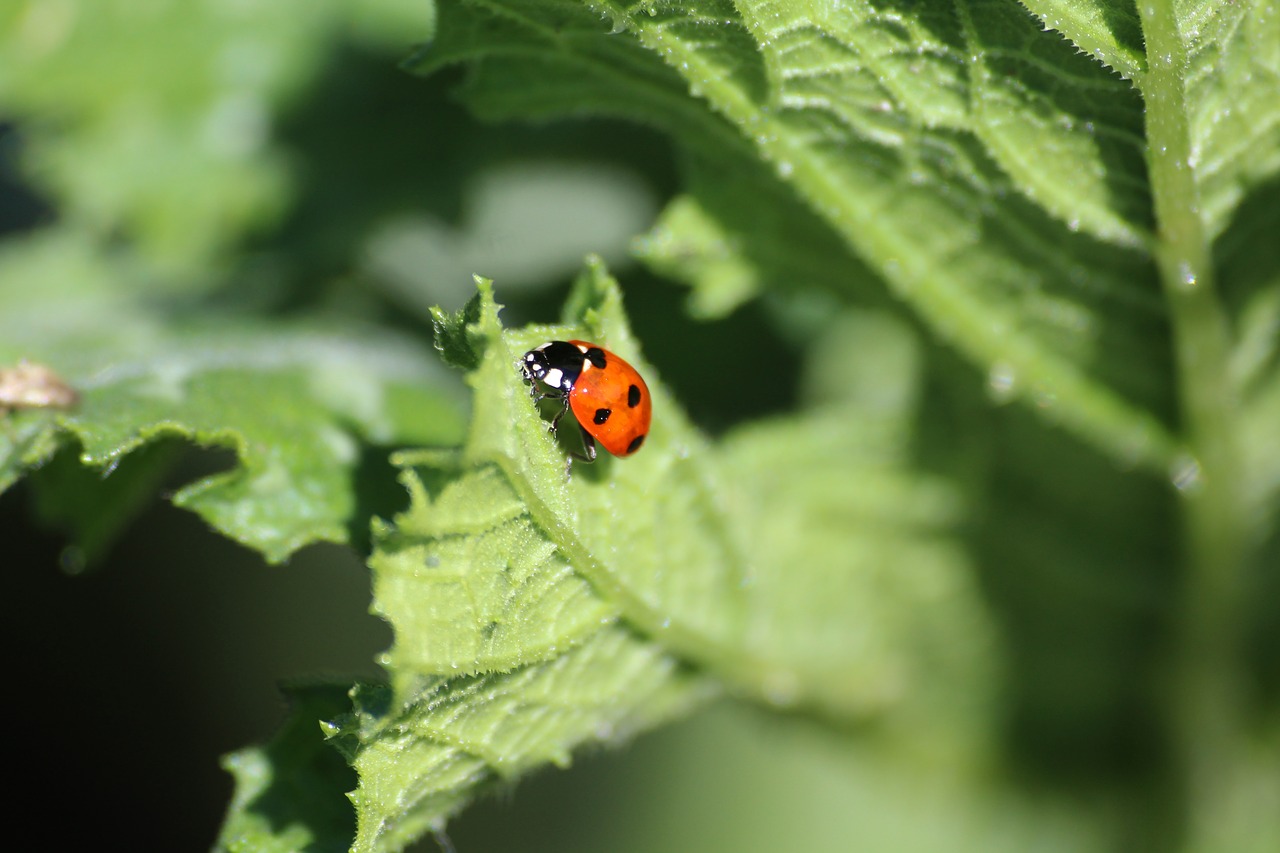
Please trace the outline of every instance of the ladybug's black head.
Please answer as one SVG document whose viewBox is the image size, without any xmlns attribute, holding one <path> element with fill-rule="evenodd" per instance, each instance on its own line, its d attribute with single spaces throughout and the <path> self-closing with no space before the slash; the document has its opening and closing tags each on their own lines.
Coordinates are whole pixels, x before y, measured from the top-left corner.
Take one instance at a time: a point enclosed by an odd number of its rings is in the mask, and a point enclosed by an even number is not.
<svg viewBox="0 0 1280 853">
<path fill-rule="evenodd" d="M 523 371 L 529 379 L 541 381 L 545 376 L 549 368 L 545 358 L 539 350 L 531 350 L 524 355 L 523 362 Z"/>
<path fill-rule="evenodd" d="M 563 341 L 551 341 L 527 352 L 524 357 L 522 366 L 526 378 L 531 382 L 537 381 L 566 394 L 571 391 L 582 371 L 585 358 L 583 353 L 578 347 Z"/>
</svg>

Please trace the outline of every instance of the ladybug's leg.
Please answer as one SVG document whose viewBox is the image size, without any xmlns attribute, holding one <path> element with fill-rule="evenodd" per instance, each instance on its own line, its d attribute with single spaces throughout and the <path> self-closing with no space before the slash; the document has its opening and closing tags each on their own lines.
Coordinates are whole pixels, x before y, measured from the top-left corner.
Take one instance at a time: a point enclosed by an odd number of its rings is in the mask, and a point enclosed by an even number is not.
<svg viewBox="0 0 1280 853">
<path fill-rule="evenodd" d="M 547 430 L 553 434 L 557 432 L 559 422 L 564 415 L 569 409 L 569 400 L 567 395 L 562 395 L 563 405 L 561 409 L 553 418 Z M 547 396 L 557 396 L 555 395 L 544 395 Z"/>
<path fill-rule="evenodd" d="M 595 461 L 597 455 L 595 439 L 582 427 L 581 432 L 583 443 L 584 453 L 579 453 L 571 450 L 565 461 L 565 471 L 566 477 L 571 477 L 571 470 L 574 459 L 580 460 L 585 463 L 591 463 Z"/>
<path fill-rule="evenodd" d="M 596 442 L 593 436 L 584 428 L 580 428 L 582 437 L 584 454 L 573 453 L 572 455 L 583 462 L 590 463 L 594 462 L 597 456 Z"/>
</svg>

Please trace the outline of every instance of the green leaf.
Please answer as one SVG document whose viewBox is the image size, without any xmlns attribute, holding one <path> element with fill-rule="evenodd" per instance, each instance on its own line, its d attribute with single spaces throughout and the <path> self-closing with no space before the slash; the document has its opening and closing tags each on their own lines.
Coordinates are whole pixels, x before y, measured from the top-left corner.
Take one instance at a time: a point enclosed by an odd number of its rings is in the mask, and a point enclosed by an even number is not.
<svg viewBox="0 0 1280 853">
<path fill-rule="evenodd" d="M 57 448 L 56 414 L 47 411 L 14 412 L 5 417 L 4 429 L 0 433 L 0 490 L 6 490 L 21 477 L 24 471 L 41 465 L 53 456 Z"/>
<path fill-rule="evenodd" d="M 1280 506 L 1280 447 L 1271 439 L 1280 414 L 1280 248 L 1272 238 L 1280 224 L 1280 197 L 1274 192 L 1259 199 L 1257 215 L 1245 218 L 1246 226 L 1227 235 L 1220 243 L 1219 262 L 1223 264 L 1223 284 L 1241 301 L 1238 310 L 1238 342 L 1231 356 L 1230 373 L 1233 386 L 1240 390 L 1241 406 L 1237 423 L 1244 475 L 1245 507 L 1253 530 L 1266 531 Z"/>
<path fill-rule="evenodd" d="M 611 625 L 578 647 L 567 648 L 548 660 L 482 676 L 429 680 L 407 697 L 397 690 L 390 708 L 361 709 L 359 714 L 335 727 L 335 735 L 360 741 L 350 754 L 362 781 L 352 796 L 359 820 L 353 851 L 399 850 L 428 830 L 443 828 L 445 820 L 485 789 L 548 762 L 567 766 L 571 749 L 592 742 L 617 742 L 680 714 L 710 697 L 712 688 L 651 644 L 638 639 L 623 627 Z"/>
<path fill-rule="evenodd" d="M 354 815 L 343 794 L 354 783 L 354 774 L 337 750 L 332 749 L 315 721 L 333 718 L 350 710 L 349 688 L 323 684 L 297 684 L 284 688 L 291 705 L 289 717 L 268 746 L 243 749 L 224 757 L 222 765 L 235 778 L 235 793 L 215 849 L 237 853 L 282 853 L 304 850 L 314 853 L 347 851 L 354 826 Z"/>
<path fill-rule="evenodd" d="M 74 573 L 88 568 L 106 556 L 117 538 L 163 489 L 187 445 L 177 437 L 145 444 L 112 463 L 108 476 L 100 469 L 84 466 L 79 457 L 79 447 L 72 443 L 27 474 L 32 490 L 35 511 L 46 526 L 64 532 L 70 544 L 61 554 L 62 570 Z M 58 432 L 50 429 L 50 440 L 58 441 Z"/>
<path fill-rule="evenodd" d="M 1246 834 L 1261 840 L 1280 831 L 1272 820 L 1257 828 L 1239 817 L 1241 801 L 1275 800 L 1275 792 L 1257 793 L 1255 754 L 1274 764 L 1275 738 L 1255 729 L 1250 684 L 1271 682 L 1257 693 L 1273 692 L 1277 649 L 1240 655 L 1275 619 L 1252 602 L 1273 590 L 1276 518 L 1275 453 L 1258 449 L 1275 443 L 1258 436 L 1256 416 L 1273 417 L 1277 375 L 1274 338 L 1259 348 L 1255 322 L 1271 313 L 1280 280 L 1272 237 L 1280 156 L 1280 110 L 1272 97 L 1280 72 L 1280 25 L 1269 5 L 1208 3 L 1177 10 L 1152 3 L 1139 7 L 1151 61 L 1143 87 L 1147 102 L 1153 199 L 1163 238 L 1157 256 L 1174 329 L 1183 415 L 1192 447 L 1175 482 L 1183 493 L 1187 554 L 1178 630 L 1179 655 L 1170 692 L 1181 762 L 1198 800 L 1185 825 L 1189 848 L 1208 850 L 1229 848 Z M 1236 366 L 1260 359 L 1271 362 L 1247 379 Z M 1251 113 L 1248 127 L 1231 119 L 1241 104 Z"/>
<path fill-rule="evenodd" d="M 346 542 L 356 518 L 355 476 L 362 445 L 451 444 L 460 438 L 462 410 L 455 386 L 424 347 L 386 331 L 318 318 L 268 324 L 247 316 L 172 312 L 111 291 L 111 276 L 127 276 L 126 267 L 85 274 L 56 291 L 59 271 L 78 250 L 61 236 L 42 246 L 37 240 L 0 256 L 0 279 L 51 283 L 37 298 L 16 289 L 6 292 L 0 328 L 0 365 L 28 359 L 53 366 L 79 394 L 79 403 L 65 412 L 18 412 L 0 463 L 6 481 L 48 459 L 57 445 L 75 443 L 81 463 L 109 475 L 122 458 L 150 443 L 172 438 L 234 451 L 236 467 L 182 486 L 172 498 L 177 505 L 196 511 L 217 529 L 278 562 L 312 541 Z M 75 502 L 79 487 L 74 484 L 45 499 L 47 515 L 50 502 Z"/>
<path fill-rule="evenodd" d="M 1072 229 L 1087 233 L 1106 243 L 1141 248 L 1150 241 L 1151 219 L 1143 149 L 1142 107 L 1139 93 L 1130 84 L 1103 71 L 1090 57 L 1079 55 L 1068 42 L 1048 40 L 1025 11 L 1008 3 L 979 1 L 959 4 L 968 50 L 973 130 L 1010 179 L 1033 201 Z"/>
<path fill-rule="evenodd" d="M 1177 684 L 1155 713 L 1175 734 L 1190 793 L 1204 794 L 1187 826 L 1187 846 L 1207 850 L 1233 818 L 1230 757 L 1243 751 L 1249 674 L 1241 670 L 1239 634 L 1250 598 L 1275 587 L 1268 571 L 1249 568 L 1274 552 L 1277 507 L 1276 418 L 1278 268 L 1274 247 L 1280 155 L 1280 21 L 1264 1 L 1136 4 L 1026 2 L 1030 15 L 1013 4 L 972 0 L 952 5 L 889 3 L 826 6 L 775 0 L 641 4 L 475 0 L 450 5 L 441 17 L 438 40 L 420 54 L 423 71 L 465 63 L 464 98 L 489 118 L 539 118 L 593 111 L 652 123 L 671 135 L 687 157 L 689 184 L 640 247 L 653 267 L 693 284 L 697 310 L 721 315 L 758 293 L 790 295 L 805 287 L 833 291 L 846 303 L 879 303 L 884 295 L 973 368 L 959 396 L 1020 405 L 993 417 L 1000 436 L 986 463 L 992 491 L 978 549 L 1001 584 L 1029 565 L 1110 590 L 1089 568 L 1105 567 L 1127 602 L 1098 620 L 1103 637 L 1148 623 L 1142 599 L 1174 597 L 1177 641 L 1143 659 Z M 725 492 L 746 495 L 768 479 L 788 459 L 784 433 L 746 445 L 746 457 L 775 460 Z M 1108 685 L 1131 690 L 1133 671 L 1095 651 L 1086 696 L 1110 695 Z M 945 489 L 912 466 L 895 519 Z M 833 451 L 812 411 L 793 427 L 800 445 Z M 1184 500 L 1181 552 L 1171 535 L 1170 478 Z M 743 507 L 748 538 L 786 512 Z M 821 509 L 861 505 L 852 488 L 818 509 L 793 496 L 808 521 Z M 1038 632 L 1037 608 L 1013 595 L 1010 616 Z M 742 549 L 755 556 L 787 542 L 777 530 Z M 1023 418 L 1024 410 L 1065 434 L 1051 440 Z M 965 452 L 935 438 L 934 448 L 959 465 Z M 797 450 L 796 462 L 820 482 L 818 462 Z M 1040 686 L 1050 698 L 1071 688 L 1068 679 Z M 1134 533 L 1108 527 L 1116 514 L 1135 521 Z M 751 683 L 728 665 L 717 672 L 730 683 Z M 1167 564 L 1178 560 L 1182 587 L 1168 580 Z M 787 192 L 810 212 L 790 217 Z M 1102 530 L 1101 542 L 1081 541 L 1080 530 Z M 1153 834 L 1181 831 L 1161 816 Z M 1016 536 L 991 519 L 1017 519 Z M 713 468 L 726 486 L 738 470 Z M 824 317 L 806 330 L 831 328 Z M 1181 801 L 1161 813 L 1185 813 Z"/>
<path fill-rule="evenodd" d="M 375 610 L 393 625 L 397 641 L 385 657 L 393 689 L 375 712 L 365 708 L 339 728 L 362 779 L 354 796 L 359 823 L 354 850 L 397 849 L 443 821 L 496 779 L 509 778 L 546 762 L 566 764 L 573 748 L 592 740 L 616 741 L 682 712 L 711 695 L 715 687 L 642 632 L 620 622 L 619 598 L 636 599 L 611 573 L 625 567 L 575 538 L 568 513 L 576 511 L 571 489 L 601 478 L 580 471 L 567 483 L 563 451 L 551 440 L 516 371 L 516 355 L 547 330 L 525 330 L 513 345 L 500 329 L 488 282 L 481 281 L 481 300 L 451 320 L 442 316 L 438 328 L 454 329 L 453 339 L 470 341 L 478 367 L 467 377 L 476 394 L 471 432 L 462 453 L 405 455 L 411 507 L 378 535 L 373 559 Z M 580 318 L 593 327 L 591 336 L 631 357 L 633 344 L 623 324 L 615 286 L 595 266 L 579 283 Z M 623 467 L 601 466 L 627 492 Z M 649 444 L 665 444 L 657 429 Z M 658 614 L 642 613 L 652 623 Z"/>
<path fill-rule="evenodd" d="M 384 657 L 391 685 L 362 699 L 356 714 L 335 723 L 334 736 L 358 769 L 356 851 L 395 850 L 443 823 L 479 793 L 542 764 L 566 765 L 573 750 L 595 740 L 614 742 L 685 713 L 725 688 L 780 707 L 804 709 L 845 721 L 897 718 L 900 744 L 950 763 L 983 741 L 981 709 L 991 697 L 987 619 L 953 535 L 963 521 L 960 496 L 946 477 L 911 474 L 902 438 L 916 412 L 919 364 L 911 335 L 895 323 L 867 318 L 831 336 L 839 364 L 854 365 L 856 377 L 820 415 L 751 428 L 718 451 L 697 434 L 639 351 L 626 324 L 616 283 L 593 260 L 565 304 L 565 326 L 502 331 L 488 281 L 481 280 L 480 301 L 437 324 L 452 345 L 469 342 L 478 365 L 467 379 L 476 392 L 472 430 L 462 451 L 402 453 L 411 507 L 378 530 L 373 558 L 374 610 L 392 625 L 397 641 Z M 578 336 L 599 341 L 646 372 L 657 414 L 643 454 L 565 470 L 565 449 L 548 431 L 517 370 L 518 355 L 543 340 Z M 826 465 L 831 476 L 814 481 L 812 465 Z M 828 558 L 835 550 L 849 558 L 833 566 Z"/>
<path fill-rule="evenodd" d="M 749 595 L 745 596 L 745 652 L 774 663 L 769 699 L 786 702 L 788 691 L 812 692 L 820 707 L 875 718 L 914 749 L 939 760 L 960 745 L 980 752 L 985 747 L 993 677 L 990 620 L 958 534 L 968 525 L 971 496 L 959 486 L 958 472 L 932 471 L 915 457 L 913 446 L 922 432 L 921 353 L 918 341 L 904 326 L 879 313 L 845 315 L 814 345 L 806 384 L 815 403 L 800 415 L 758 423 L 732 432 L 720 452 L 724 511 L 750 559 Z"/>
<path fill-rule="evenodd" d="M 476 342 L 468 338 L 468 329 L 476 324 L 481 308 L 480 296 L 478 294 L 469 301 L 464 309 L 456 315 L 450 315 L 436 307 L 431 313 L 435 345 L 445 362 L 450 365 L 465 370 L 474 370 L 480 362 Z"/>
<path fill-rule="evenodd" d="M 876 274 L 848 253 L 830 230 L 786 186 L 771 178 L 757 160 L 733 149 L 716 157 L 689 157 L 686 193 L 672 201 L 648 234 L 636 243 L 637 254 L 654 270 L 692 287 L 691 312 L 700 317 L 721 317 L 760 293 L 804 294 L 815 291 L 839 295 L 852 287 L 871 300 L 878 285 Z"/>
<path fill-rule="evenodd" d="M 705 2 L 638 8 L 603 2 L 591 7 L 555 2 L 455 3 L 441 15 L 438 41 L 422 55 L 424 71 L 461 60 L 470 63 L 465 95 L 478 111 L 489 116 L 544 116 L 557 111 L 595 109 L 659 123 L 691 150 L 722 158 L 737 151 L 765 163 L 941 338 L 978 366 L 1004 400 L 1019 400 L 1127 464 L 1167 471 L 1178 446 L 1168 427 L 1170 405 L 1165 325 L 1151 259 L 1136 246 L 1146 227 L 1136 135 L 1142 104 L 1102 70 L 1064 49 L 1061 38 L 1014 14 L 986 24 L 976 8 L 969 27 L 942 10 L 850 7 L 825 15 L 782 2 Z M 1037 83 L 1048 93 L 1004 83 L 997 74 L 1024 64 L 1031 51 L 1049 50 L 1057 63 Z M 1035 169 L 1017 146 L 1042 144 L 1056 142 L 1054 170 Z M 967 60 L 977 50 L 985 56 L 991 73 L 971 76 Z M 1075 192 L 1076 174 L 1092 176 L 1088 192 Z M 864 285 L 850 275 L 845 287 Z"/>
<path fill-rule="evenodd" d="M 223 449 L 233 468 L 181 488 L 177 501 L 275 560 L 308 542 L 361 536 L 367 457 L 391 446 L 429 445 L 397 456 L 410 506 L 374 528 L 374 611 L 394 627 L 385 684 L 297 692 L 295 714 L 275 744 L 227 759 L 238 789 L 220 844 L 225 849 L 400 849 L 520 775 L 683 716 L 722 694 L 825 723 L 817 751 L 832 758 L 857 735 L 858 753 L 825 774 L 774 773 L 789 791 L 746 803 L 757 817 L 856 798 L 869 844 L 1022 849 L 1032 837 L 1052 848 L 1273 849 L 1276 832 L 1277 560 L 1280 522 L 1280 19 L 1266 0 L 802 3 L 797 0 L 462 0 L 419 12 L 413 1 L 222 7 L 20 1 L 0 11 L 0 96 L 22 128 L 24 172 L 60 222 L 0 256 L 0 371 L 28 360 L 63 377 L 79 400 L 0 411 L 0 489 L 28 476 L 41 517 L 73 528 L 85 553 L 99 552 L 168 470 L 169 455 L 192 444 Z M 153 295 L 215 286 L 237 243 L 280 218 L 296 177 L 328 172 L 269 139 L 302 103 L 301 137 L 333 120 L 300 94 L 331 60 L 334 35 L 377 46 L 400 43 L 416 14 L 434 39 L 414 63 L 423 72 L 464 64 L 463 98 L 484 119 L 613 116 L 650 125 L 674 140 L 684 183 L 638 250 L 650 267 L 691 286 L 694 313 L 720 319 L 715 340 L 731 340 L 741 305 L 790 337 L 660 349 L 687 326 L 655 320 L 653 293 L 629 292 L 642 334 L 632 335 L 614 282 L 592 261 L 555 325 L 503 330 L 488 282 L 460 314 L 432 313 L 438 355 L 467 372 L 476 416 L 465 429 L 461 402 L 427 346 L 351 316 L 258 317 Z M 551 437 L 515 366 L 530 345 L 569 335 L 601 340 L 646 372 L 657 404 L 652 437 L 639 456 L 565 469 L 575 430 Z M 425 233 L 469 234 L 445 219 L 397 231 L 392 199 L 351 207 L 352 186 L 392 178 L 403 198 L 447 219 L 462 181 L 396 182 L 399 161 L 368 148 L 379 168 L 324 187 L 326 258 L 340 260 L 376 220 L 363 271 L 404 277 L 389 286 L 405 306 L 431 305 L 442 262 L 418 242 Z M 754 367 L 784 363 L 798 406 L 709 440 L 682 415 L 690 355 L 727 366 L 726 388 L 775 374 Z M 1023 767 L 1068 785 L 1086 820 L 1035 809 L 1032 785 L 999 783 L 995 730 Z M 709 760 L 680 796 L 693 817 L 742 790 L 743 762 Z M 469 142 L 452 149 L 403 147 L 438 176 L 477 152 Z M 343 86 L 378 104 L 347 58 L 317 92 Z M 701 828 L 692 822 L 663 847 L 698 849 Z M 268 239 L 265 266 L 305 267 Z M 347 305 L 349 284 L 303 279 Z M 740 823 L 736 844 L 778 846 Z M 892 758 L 862 764 L 869 742 Z"/>
<path fill-rule="evenodd" d="M 1020 0 L 1024 6 L 1041 19 L 1045 27 L 1060 32 L 1080 49 L 1105 66 L 1111 67 L 1127 79 L 1139 79 L 1146 69 L 1147 61 L 1144 50 L 1141 24 L 1134 4 L 1094 0 Z"/>
<path fill-rule="evenodd" d="M 1199 195 L 1200 213 L 1209 239 L 1217 238 L 1240 213 L 1254 208 L 1241 206 L 1269 188 L 1280 173 L 1280 104 L 1274 96 L 1280 81 L 1280 28 L 1271 5 L 1263 0 L 1239 3 L 1201 2 L 1190 4 L 1177 16 L 1178 37 L 1185 52 L 1185 66 L 1176 69 L 1185 88 L 1185 108 L 1189 125 L 1190 155 L 1184 167 L 1192 168 Z"/>
</svg>

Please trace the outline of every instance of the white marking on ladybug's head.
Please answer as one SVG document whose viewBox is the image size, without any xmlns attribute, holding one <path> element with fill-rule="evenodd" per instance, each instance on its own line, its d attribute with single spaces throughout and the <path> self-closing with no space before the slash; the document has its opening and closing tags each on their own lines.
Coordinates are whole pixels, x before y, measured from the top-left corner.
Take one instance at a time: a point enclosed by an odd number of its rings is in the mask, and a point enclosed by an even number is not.
<svg viewBox="0 0 1280 853">
<path fill-rule="evenodd" d="M 590 348 L 589 346 L 582 344 L 577 344 L 576 347 L 581 353 L 586 354 Z"/>
<path fill-rule="evenodd" d="M 558 368 L 553 368 L 546 371 L 545 375 L 541 377 L 543 382 L 553 387 L 560 388 L 564 377 L 563 372 Z"/>
</svg>

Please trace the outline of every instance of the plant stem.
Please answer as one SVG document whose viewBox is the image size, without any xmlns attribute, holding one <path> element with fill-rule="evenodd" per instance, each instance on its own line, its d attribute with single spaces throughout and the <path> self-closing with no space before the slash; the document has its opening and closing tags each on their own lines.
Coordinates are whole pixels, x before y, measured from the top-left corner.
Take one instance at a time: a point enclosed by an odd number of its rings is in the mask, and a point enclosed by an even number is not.
<svg viewBox="0 0 1280 853">
<path fill-rule="evenodd" d="M 1177 620 L 1170 701 L 1181 783 L 1184 847 L 1191 850 L 1205 843 L 1231 789 L 1232 757 L 1240 747 L 1242 706 L 1237 632 L 1247 533 L 1241 498 L 1243 473 L 1234 428 L 1240 407 L 1229 378 L 1230 335 L 1228 321 L 1215 289 L 1208 240 L 1201 222 L 1184 88 L 1188 59 L 1171 0 L 1140 0 L 1140 12 L 1150 67 L 1144 83 L 1150 175 L 1159 235 L 1157 257 L 1172 324 L 1183 420 L 1190 451 L 1181 470 L 1172 473 L 1183 500 L 1186 554 Z"/>
</svg>

